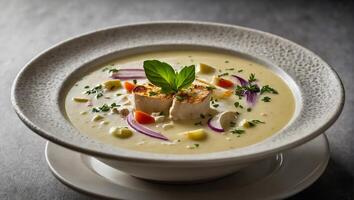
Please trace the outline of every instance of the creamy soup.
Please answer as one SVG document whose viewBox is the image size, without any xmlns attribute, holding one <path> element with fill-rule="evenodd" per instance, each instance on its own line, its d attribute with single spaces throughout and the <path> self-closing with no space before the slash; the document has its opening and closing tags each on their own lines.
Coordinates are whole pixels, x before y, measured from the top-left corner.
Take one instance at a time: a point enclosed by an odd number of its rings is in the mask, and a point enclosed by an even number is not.
<svg viewBox="0 0 354 200">
<path fill-rule="evenodd" d="M 140 151 L 173 154 L 195 154 L 222 151 L 251 145 L 261 141 L 271 136 L 287 125 L 294 113 L 295 105 L 293 94 L 285 82 L 268 68 L 257 63 L 234 55 L 200 51 L 164 51 L 135 55 L 117 59 L 98 68 L 77 81 L 68 92 L 65 102 L 66 113 L 70 121 L 81 133 L 103 142 L 117 147 Z"/>
</svg>

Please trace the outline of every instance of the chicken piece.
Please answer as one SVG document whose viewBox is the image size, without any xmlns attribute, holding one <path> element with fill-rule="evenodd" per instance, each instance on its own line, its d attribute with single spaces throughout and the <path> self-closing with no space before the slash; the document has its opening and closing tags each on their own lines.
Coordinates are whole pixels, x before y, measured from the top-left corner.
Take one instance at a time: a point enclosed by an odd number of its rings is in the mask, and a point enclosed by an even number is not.
<svg viewBox="0 0 354 200">
<path fill-rule="evenodd" d="M 145 85 L 140 85 L 136 86 L 133 90 L 135 106 L 136 110 L 139 110 L 150 114 L 154 112 L 162 112 L 166 115 L 167 115 L 172 104 L 173 99 L 171 95 L 161 93 L 160 88 L 151 84 L 143 84 Z"/>
<path fill-rule="evenodd" d="M 206 114 L 210 111 L 210 105 L 211 91 L 206 88 L 208 87 L 201 85 L 192 85 L 190 88 L 183 92 L 176 94 L 171 107 L 170 112 L 170 118 L 173 120 L 183 120 L 188 119 L 188 120 L 200 118 L 201 114 L 205 115 Z"/>
</svg>

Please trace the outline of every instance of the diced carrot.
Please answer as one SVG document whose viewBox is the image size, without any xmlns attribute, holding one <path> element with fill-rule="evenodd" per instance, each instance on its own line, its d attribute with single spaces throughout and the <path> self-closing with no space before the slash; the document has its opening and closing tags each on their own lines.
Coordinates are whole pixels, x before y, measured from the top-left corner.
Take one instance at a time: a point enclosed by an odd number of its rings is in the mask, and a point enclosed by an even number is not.
<svg viewBox="0 0 354 200">
<path fill-rule="evenodd" d="M 220 78 L 217 83 L 218 86 L 225 88 L 233 87 L 234 85 L 235 84 L 231 81 L 226 79 Z"/>
<path fill-rule="evenodd" d="M 134 116 L 136 121 L 141 124 L 147 124 L 154 123 L 155 121 L 155 119 L 151 116 L 148 114 L 144 112 L 140 111 L 139 112 L 138 110 L 134 112 Z"/>
<path fill-rule="evenodd" d="M 125 81 L 124 83 L 124 87 L 128 92 L 132 92 L 135 87 L 135 84 L 131 83 L 132 82 Z"/>
</svg>

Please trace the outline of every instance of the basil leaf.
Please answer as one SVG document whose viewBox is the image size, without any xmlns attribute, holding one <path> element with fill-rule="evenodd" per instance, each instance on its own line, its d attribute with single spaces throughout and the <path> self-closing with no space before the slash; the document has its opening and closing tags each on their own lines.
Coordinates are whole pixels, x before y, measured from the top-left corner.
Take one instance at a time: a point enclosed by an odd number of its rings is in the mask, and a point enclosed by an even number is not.
<svg viewBox="0 0 354 200">
<path fill-rule="evenodd" d="M 193 65 L 189 66 L 187 66 L 182 69 L 178 74 L 177 72 L 176 85 L 178 90 L 179 90 L 183 88 L 187 87 L 192 84 L 192 83 L 195 79 L 195 66 Z"/>
<path fill-rule="evenodd" d="M 175 79 L 176 79 L 175 71 L 169 64 L 155 60 L 145 60 L 143 66 L 144 64 L 144 69 L 147 79 L 153 84 L 157 86 L 162 88 L 164 91 L 168 92 L 173 91 L 177 91 L 176 83 Z"/>
<path fill-rule="evenodd" d="M 179 90 L 183 88 L 187 87 L 192 84 L 195 79 L 195 66 L 193 65 L 184 67 L 180 72 L 176 72 L 169 64 L 156 60 L 145 60 L 143 66 L 144 64 L 144 69 L 147 79 L 153 84 L 161 88 L 161 92 L 166 93 L 175 93 Z"/>
</svg>

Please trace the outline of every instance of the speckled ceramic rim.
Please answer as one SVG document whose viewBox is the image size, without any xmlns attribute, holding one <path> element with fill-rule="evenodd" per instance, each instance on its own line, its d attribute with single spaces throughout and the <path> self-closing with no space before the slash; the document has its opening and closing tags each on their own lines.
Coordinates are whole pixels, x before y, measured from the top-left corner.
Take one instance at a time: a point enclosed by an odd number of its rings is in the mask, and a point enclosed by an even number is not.
<svg viewBox="0 0 354 200">
<path fill-rule="evenodd" d="M 11 100 L 14 108 L 20 119 L 32 130 L 41 136 L 59 145 L 94 156 L 136 162 L 152 163 L 191 164 L 202 165 L 206 163 L 217 163 L 229 161 L 247 161 L 265 157 L 296 146 L 312 139 L 330 127 L 338 117 L 343 107 L 344 101 L 344 90 L 341 82 L 336 72 L 314 53 L 290 41 L 274 35 L 257 30 L 236 26 L 214 23 L 169 21 L 135 24 L 108 28 L 73 38 L 58 44 L 42 53 L 27 64 L 17 76 L 12 87 Z M 275 136 L 251 146 L 221 152 L 193 155 L 176 155 L 139 152 L 110 146 L 89 138 L 72 127 L 60 111 L 60 102 L 56 99 L 63 82 L 75 69 L 98 58 L 120 50 L 149 45 L 162 45 L 167 43 L 197 45 L 228 49 L 258 58 L 281 68 L 294 80 L 301 90 L 302 102 L 302 109 L 292 123 Z"/>
</svg>

